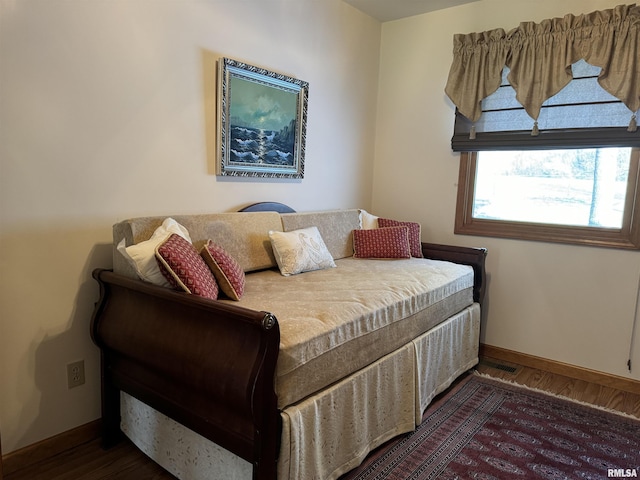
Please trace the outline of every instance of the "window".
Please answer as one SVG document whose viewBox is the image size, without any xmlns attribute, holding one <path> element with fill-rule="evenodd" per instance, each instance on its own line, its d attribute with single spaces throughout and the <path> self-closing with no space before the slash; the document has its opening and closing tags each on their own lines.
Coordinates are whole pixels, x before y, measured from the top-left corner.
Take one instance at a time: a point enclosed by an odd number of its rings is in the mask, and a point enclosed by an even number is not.
<svg viewBox="0 0 640 480">
<path fill-rule="evenodd" d="M 482 116 L 473 124 L 457 112 L 452 147 L 462 152 L 455 233 L 625 248 L 640 248 L 638 184 L 639 134 L 626 128 L 629 118 L 628 108 L 601 88 L 597 84 L 600 69 L 581 60 L 572 65 L 573 79 L 566 87 L 543 103 L 536 125 L 540 125 L 540 131 L 532 136 L 530 117 L 516 99 L 516 94 L 508 79 L 509 69 L 504 67 L 499 88 L 481 102 Z"/>
<path fill-rule="evenodd" d="M 639 173 L 640 131 L 637 120 L 640 109 L 640 82 L 637 47 L 640 36 L 640 6 L 622 5 L 612 9 L 545 20 L 539 23 L 525 22 L 510 30 L 499 28 L 488 31 L 454 35 L 453 61 L 444 91 L 457 108 L 451 149 L 461 153 L 455 232 L 460 233 L 636 249 L 640 249 L 640 200 Z"/>
<path fill-rule="evenodd" d="M 550 150 L 513 150 L 466 152 L 461 154 L 455 233 L 625 248 L 640 249 L 640 229 L 637 208 L 640 208 L 639 167 L 640 148 L 598 148 Z"/>
</svg>

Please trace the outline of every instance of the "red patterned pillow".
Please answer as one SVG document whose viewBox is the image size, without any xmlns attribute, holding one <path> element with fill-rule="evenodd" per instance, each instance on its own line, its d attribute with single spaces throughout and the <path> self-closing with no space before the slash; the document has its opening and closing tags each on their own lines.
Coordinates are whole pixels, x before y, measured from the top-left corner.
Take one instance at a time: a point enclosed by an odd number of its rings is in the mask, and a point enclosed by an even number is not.
<svg viewBox="0 0 640 480">
<path fill-rule="evenodd" d="M 380 218 L 378 220 L 378 226 L 381 227 L 406 226 L 409 230 L 409 240 L 411 251 L 411 257 L 424 258 L 422 251 L 421 240 L 421 227 L 419 223 L 411 222 L 404 222 L 390 219 Z"/>
<path fill-rule="evenodd" d="M 358 229 L 353 231 L 354 258 L 410 258 L 411 254 L 409 242 L 409 229 L 405 226 L 396 226 L 366 230 Z"/>
<path fill-rule="evenodd" d="M 217 299 L 218 293 L 218 286 L 213 275 L 200 255 L 190 242 L 179 235 L 173 234 L 156 247 L 156 258 L 161 272 L 174 288 L 181 289 L 189 293 L 212 299 Z"/>
<path fill-rule="evenodd" d="M 245 282 L 245 274 L 242 268 L 235 259 L 231 256 L 220 246 L 209 240 L 200 253 L 205 262 L 208 266 L 216 279 L 221 290 L 230 298 L 237 301 L 241 298 L 244 292 Z"/>
</svg>

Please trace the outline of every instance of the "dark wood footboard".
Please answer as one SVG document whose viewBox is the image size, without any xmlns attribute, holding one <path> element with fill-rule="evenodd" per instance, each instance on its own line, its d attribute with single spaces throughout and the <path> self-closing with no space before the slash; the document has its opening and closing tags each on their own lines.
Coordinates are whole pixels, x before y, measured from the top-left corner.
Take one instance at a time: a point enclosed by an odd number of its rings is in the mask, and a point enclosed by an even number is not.
<svg viewBox="0 0 640 480">
<path fill-rule="evenodd" d="M 427 258 L 435 260 L 442 260 L 460 264 L 472 266 L 474 273 L 474 291 L 473 296 L 475 301 L 482 305 L 486 290 L 486 278 L 485 261 L 487 253 L 487 248 L 482 248 L 466 247 L 428 243 L 422 243 L 422 247 L 423 255 Z"/>
<path fill-rule="evenodd" d="M 279 326 L 273 315 L 174 291 L 125 277 L 99 268 L 92 274 L 100 285 L 101 293 L 92 318 L 91 331 L 92 339 L 101 349 L 103 441 L 106 448 L 120 438 L 120 391 L 125 391 L 182 424 L 253 464 L 255 479 L 275 479 L 281 431 L 281 421 L 274 389 L 274 379 L 280 339 Z"/>
</svg>

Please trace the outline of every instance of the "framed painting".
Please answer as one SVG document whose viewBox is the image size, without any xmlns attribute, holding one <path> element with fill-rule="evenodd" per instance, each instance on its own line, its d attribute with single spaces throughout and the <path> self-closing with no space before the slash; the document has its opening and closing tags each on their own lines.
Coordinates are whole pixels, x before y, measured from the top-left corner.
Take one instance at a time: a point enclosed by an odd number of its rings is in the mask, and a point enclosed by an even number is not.
<svg viewBox="0 0 640 480">
<path fill-rule="evenodd" d="M 304 175 L 307 106 L 308 100 L 308 83 L 300 80 L 227 58 L 221 58 L 218 62 L 218 151 L 217 174 L 223 176 L 303 179 Z"/>
</svg>

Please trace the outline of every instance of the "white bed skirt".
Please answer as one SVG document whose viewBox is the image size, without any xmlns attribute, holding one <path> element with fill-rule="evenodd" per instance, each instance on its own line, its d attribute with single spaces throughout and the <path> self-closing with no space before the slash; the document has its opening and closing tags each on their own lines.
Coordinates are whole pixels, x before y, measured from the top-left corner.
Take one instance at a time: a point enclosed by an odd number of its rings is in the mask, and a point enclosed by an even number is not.
<svg viewBox="0 0 640 480">
<path fill-rule="evenodd" d="M 460 375 L 478 362 L 480 319 L 480 305 L 474 304 L 401 348 L 318 394 L 286 408 L 282 413 L 283 428 L 277 480 L 322 479 L 333 480 L 357 466 L 373 448 L 402 433 L 413 430 L 421 421 L 423 412 L 435 395 L 443 391 Z M 122 411 L 122 430 L 138 448 L 172 474 L 182 480 L 248 480 L 252 478 L 252 465 L 127 394 L 121 395 Z"/>
</svg>

